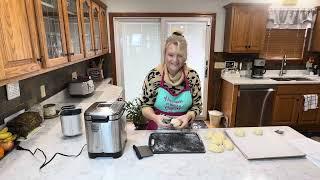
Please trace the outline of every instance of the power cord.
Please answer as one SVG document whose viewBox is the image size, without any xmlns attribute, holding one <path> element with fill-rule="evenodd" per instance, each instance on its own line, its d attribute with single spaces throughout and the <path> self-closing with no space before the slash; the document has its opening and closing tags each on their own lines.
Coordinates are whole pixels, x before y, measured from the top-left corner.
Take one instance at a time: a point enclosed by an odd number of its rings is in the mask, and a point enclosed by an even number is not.
<svg viewBox="0 0 320 180">
<path fill-rule="evenodd" d="M 84 145 L 83 145 L 80 152 L 76 155 L 72 155 L 64 154 L 59 152 L 55 153 L 51 159 L 47 162 L 47 158 L 46 154 L 42 150 L 38 148 L 33 152 L 30 150 L 22 147 L 18 145 L 16 148 L 17 150 L 21 150 L 30 152 L 34 157 L 37 151 L 40 151 L 42 153 L 45 159 L 43 164 L 40 166 L 39 170 L 40 170 L 52 161 L 56 156 L 57 155 L 59 155 L 67 157 L 78 157 L 82 152 L 84 148 L 87 144 L 86 144 Z"/>
</svg>

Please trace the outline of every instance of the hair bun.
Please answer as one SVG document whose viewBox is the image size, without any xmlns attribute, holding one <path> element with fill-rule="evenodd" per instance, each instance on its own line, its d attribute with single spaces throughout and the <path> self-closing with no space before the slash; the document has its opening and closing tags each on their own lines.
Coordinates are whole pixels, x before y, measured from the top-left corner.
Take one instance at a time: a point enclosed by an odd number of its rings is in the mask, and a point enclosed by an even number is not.
<svg viewBox="0 0 320 180">
<path fill-rule="evenodd" d="M 173 35 L 180 36 L 184 37 L 181 32 L 176 31 L 172 33 Z"/>
</svg>

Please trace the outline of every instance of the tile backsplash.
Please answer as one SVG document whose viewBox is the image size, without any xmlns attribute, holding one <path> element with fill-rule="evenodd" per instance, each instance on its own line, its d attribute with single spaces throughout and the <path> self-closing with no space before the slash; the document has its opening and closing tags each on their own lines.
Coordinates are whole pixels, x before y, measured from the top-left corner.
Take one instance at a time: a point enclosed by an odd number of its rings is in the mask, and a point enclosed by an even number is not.
<svg viewBox="0 0 320 180">
<path fill-rule="evenodd" d="M 77 63 L 63 68 L 59 69 L 43 74 L 34 77 L 19 81 L 20 89 L 20 97 L 14 99 L 9 101 L 7 99 L 6 90 L 6 86 L 0 86 L 0 125 L 4 123 L 4 118 L 22 109 L 27 109 L 35 104 L 40 102 L 52 96 L 67 87 L 68 83 L 70 82 L 72 78 L 71 74 L 76 71 L 78 75 L 86 75 L 87 68 L 89 67 L 91 60 Z M 47 97 L 41 98 L 40 93 L 40 86 L 45 84 L 46 96 Z M 107 71 L 104 76 L 107 77 Z M 105 72 L 107 67 L 104 67 Z"/>
</svg>

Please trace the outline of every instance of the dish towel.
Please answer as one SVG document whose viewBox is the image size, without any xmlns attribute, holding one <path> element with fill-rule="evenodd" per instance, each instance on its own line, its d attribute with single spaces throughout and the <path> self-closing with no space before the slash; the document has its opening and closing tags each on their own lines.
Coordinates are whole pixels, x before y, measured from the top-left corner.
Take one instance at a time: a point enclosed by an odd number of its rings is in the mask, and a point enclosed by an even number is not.
<svg viewBox="0 0 320 180">
<path fill-rule="evenodd" d="M 308 95 L 304 95 L 304 111 L 307 111 L 311 109 L 317 109 L 318 107 L 318 95 L 316 94 L 306 94 Z"/>
</svg>

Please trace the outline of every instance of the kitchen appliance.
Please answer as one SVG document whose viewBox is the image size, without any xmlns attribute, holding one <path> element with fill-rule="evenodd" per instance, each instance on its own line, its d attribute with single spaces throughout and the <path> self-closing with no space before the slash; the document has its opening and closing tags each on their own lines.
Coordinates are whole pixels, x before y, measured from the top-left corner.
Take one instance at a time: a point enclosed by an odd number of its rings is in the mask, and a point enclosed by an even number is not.
<svg viewBox="0 0 320 180">
<path fill-rule="evenodd" d="M 77 108 L 74 106 L 63 106 L 61 109 L 60 113 L 60 117 L 62 133 L 63 135 L 68 137 L 82 134 L 82 125 L 81 114 L 82 110 L 81 108 Z"/>
<path fill-rule="evenodd" d="M 265 64 L 265 60 L 263 59 L 255 59 L 253 63 L 252 71 L 251 76 L 253 78 L 261 79 L 266 72 Z"/>
<path fill-rule="evenodd" d="M 78 79 L 75 79 L 70 82 L 68 88 L 69 94 L 72 96 L 82 96 L 91 95 L 94 91 L 94 85 L 93 80 L 89 77 L 78 77 Z"/>
<path fill-rule="evenodd" d="M 236 127 L 261 126 L 271 125 L 273 102 L 274 96 L 276 92 L 276 86 L 270 84 L 268 85 L 239 85 L 239 91 L 237 100 L 236 123 Z"/>
<path fill-rule="evenodd" d="M 121 101 L 116 101 L 112 103 L 102 102 L 97 102 L 91 105 L 85 112 L 85 122 L 86 136 L 88 147 L 88 154 L 90 158 L 103 157 L 101 156 L 109 157 L 118 158 L 122 156 L 124 150 L 127 137 L 126 128 L 126 120 L 124 115 L 125 107 L 125 102 Z"/>
</svg>

